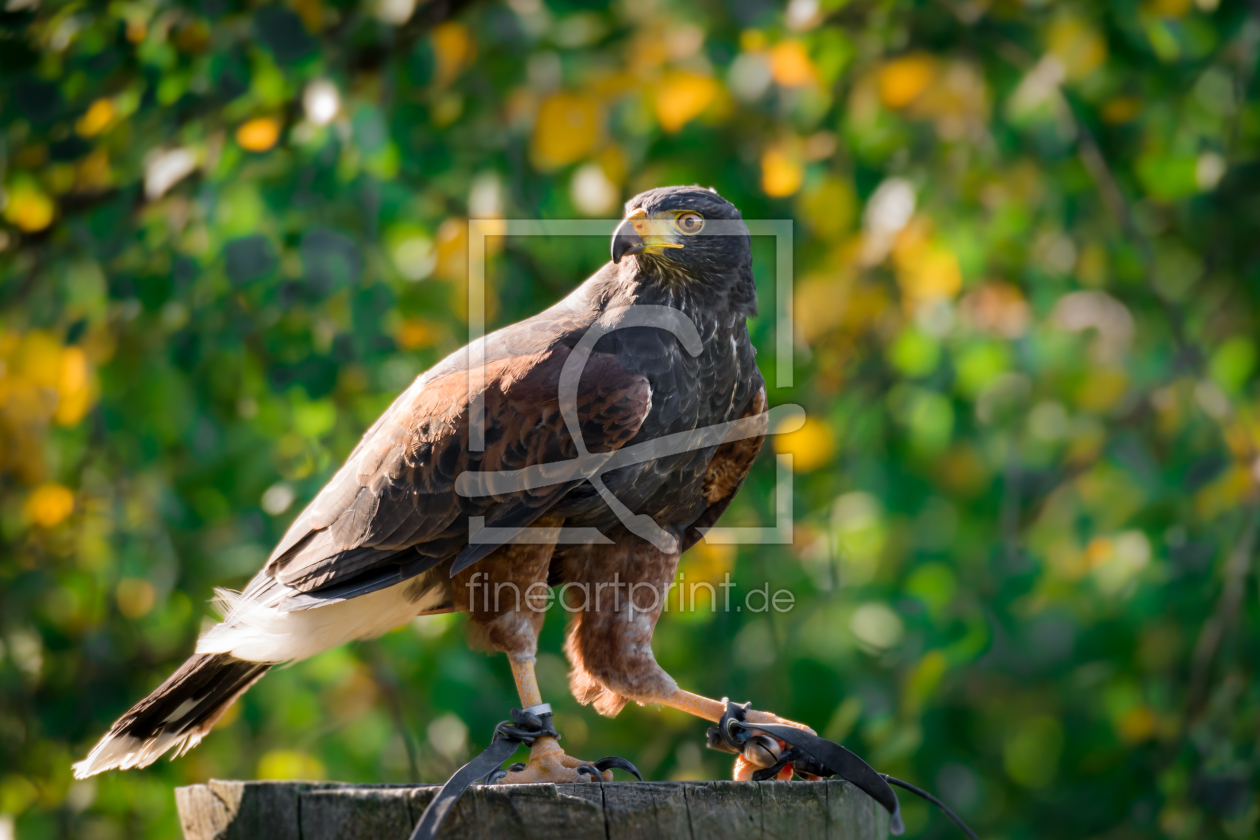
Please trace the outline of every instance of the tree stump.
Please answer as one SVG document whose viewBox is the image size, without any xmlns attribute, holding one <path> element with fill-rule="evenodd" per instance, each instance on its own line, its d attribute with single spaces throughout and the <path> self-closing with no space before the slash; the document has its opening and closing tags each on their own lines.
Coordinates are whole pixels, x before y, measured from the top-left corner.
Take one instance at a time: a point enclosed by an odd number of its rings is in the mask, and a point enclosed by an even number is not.
<svg viewBox="0 0 1260 840">
<path fill-rule="evenodd" d="M 703 782 L 585 783 L 565 785 L 473 786 L 465 794 L 444 825 L 439 837 L 463 840 L 473 838 L 551 840 L 745 840 L 775 838 L 795 840 L 886 840 L 889 817 L 874 801 L 845 781 L 813 782 Z M 175 790 L 185 840 L 406 840 L 438 786 L 374 786 L 297 782 L 213 781 Z"/>
</svg>

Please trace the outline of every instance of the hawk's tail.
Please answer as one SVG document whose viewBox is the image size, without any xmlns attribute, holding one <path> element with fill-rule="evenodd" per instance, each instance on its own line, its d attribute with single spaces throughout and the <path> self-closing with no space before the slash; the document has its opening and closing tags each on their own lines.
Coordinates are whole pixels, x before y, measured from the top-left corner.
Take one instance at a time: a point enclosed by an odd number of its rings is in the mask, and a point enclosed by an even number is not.
<svg viewBox="0 0 1260 840">
<path fill-rule="evenodd" d="M 196 746 L 236 698 L 248 688 L 270 668 L 272 664 L 244 661 L 226 653 L 193 655 L 158 688 L 119 719 L 84 760 L 74 765 L 74 774 L 79 780 L 113 768 L 127 769 L 148 766 L 172 748 L 176 749 L 176 757 Z"/>
</svg>

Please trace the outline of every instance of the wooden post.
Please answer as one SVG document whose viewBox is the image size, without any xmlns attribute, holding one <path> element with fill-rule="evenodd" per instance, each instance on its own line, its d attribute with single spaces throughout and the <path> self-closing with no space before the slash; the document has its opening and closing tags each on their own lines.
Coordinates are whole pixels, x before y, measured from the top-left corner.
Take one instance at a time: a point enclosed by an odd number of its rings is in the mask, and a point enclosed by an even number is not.
<svg viewBox="0 0 1260 840">
<path fill-rule="evenodd" d="M 467 791 L 444 825 L 440 837 L 454 840 L 530 838 L 534 840 L 719 840 L 886 840 L 888 815 L 868 797 L 844 781 L 813 782 L 695 782 L 589 783 L 562 785 L 475 786 Z M 330 783 L 214 781 L 175 790 L 185 840 L 406 840 L 438 786 L 359 786 Z"/>
</svg>

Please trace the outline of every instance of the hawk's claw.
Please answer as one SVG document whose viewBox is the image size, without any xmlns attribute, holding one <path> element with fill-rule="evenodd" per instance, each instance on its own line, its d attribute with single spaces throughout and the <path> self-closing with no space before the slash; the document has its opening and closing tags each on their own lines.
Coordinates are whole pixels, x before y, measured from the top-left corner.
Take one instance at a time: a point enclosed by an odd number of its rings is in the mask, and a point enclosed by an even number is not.
<svg viewBox="0 0 1260 840">
<path fill-rule="evenodd" d="M 617 756 L 611 756 L 600 759 L 592 764 L 599 771 L 605 771 L 615 768 L 622 769 L 633 774 L 640 782 L 644 781 L 642 775 L 632 763 L 625 759 Z"/>
<path fill-rule="evenodd" d="M 612 771 L 593 763 L 566 755 L 553 737 L 540 737 L 532 744 L 528 763 L 514 763 L 499 781 L 500 784 L 517 784 L 544 783 L 563 784 L 594 781 L 612 781 Z"/>
<path fill-rule="evenodd" d="M 482 778 L 481 783 L 483 784 L 490 785 L 497 784 L 499 781 L 507 776 L 507 772 L 501 768 L 496 768 Z"/>
</svg>

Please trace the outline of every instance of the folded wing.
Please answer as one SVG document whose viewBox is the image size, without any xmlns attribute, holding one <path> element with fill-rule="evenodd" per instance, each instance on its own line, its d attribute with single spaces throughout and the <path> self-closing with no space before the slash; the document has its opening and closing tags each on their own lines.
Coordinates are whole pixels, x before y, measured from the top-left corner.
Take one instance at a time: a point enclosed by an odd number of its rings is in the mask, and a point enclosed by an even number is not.
<svg viewBox="0 0 1260 840">
<path fill-rule="evenodd" d="M 561 344 L 537 353 L 487 363 L 483 386 L 470 390 L 470 373 L 460 370 L 411 386 L 367 433 L 351 457 L 295 521 L 263 569 L 241 596 L 284 609 L 302 609 L 343 600 L 395 584 L 467 551 L 483 556 L 495 546 L 468 546 L 468 517 L 481 516 L 486 527 L 518 528 L 530 525 L 581 479 L 571 478 L 547 486 L 517 489 L 486 497 L 464 497 L 456 491 L 456 478 L 465 472 L 518 470 L 537 465 L 571 462 L 579 453 L 561 414 L 557 383 L 569 349 Z M 610 454 L 635 436 L 651 407 L 651 390 L 644 376 L 625 370 L 613 355 L 596 353 L 587 361 L 579 383 L 576 408 L 581 433 L 588 452 Z M 484 450 L 476 451 L 470 447 L 470 398 L 484 400 Z"/>
</svg>

